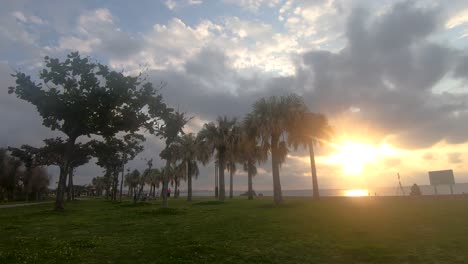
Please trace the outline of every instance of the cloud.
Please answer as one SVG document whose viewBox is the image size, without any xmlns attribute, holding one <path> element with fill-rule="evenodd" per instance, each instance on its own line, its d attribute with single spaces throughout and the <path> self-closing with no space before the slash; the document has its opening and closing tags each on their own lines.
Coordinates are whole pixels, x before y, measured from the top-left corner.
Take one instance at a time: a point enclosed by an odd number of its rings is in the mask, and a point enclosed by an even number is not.
<svg viewBox="0 0 468 264">
<path fill-rule="evenodd" d="M 467 80 L 468 80 L 468 54 L 465 55 L 460 57 L 460 59 L 457 65 L 454 73 L 455 77 L 460 78 Z"/>
<path fill-rule="evenodd" d="M 62 37 L 59 40 L 59 45 L 56 49 L 59 51 L 70 51 L 77 50 L 85 54 L 96 53 L 100 53 L 116 59 L 125 59 L 137 53 L 142 47 L 142 40 L 128 33 L 121 30 L 116 24 L 114 18 L 108 9 L 100 8 L 85 13 L 79 16 L 76 27 L 74 30 L 73 34 Z"/>
<path fill-rule="evenodd" d="M 164 3 L 166 7 L 170 10 L 175 10 L 179 8 L 186 7 L 186 6 L 199 5 L 203 3 L 203 1 L 201 0 L 166 0 Z"/>
<path fill-rule="evenodd" d="M 424 154 L 421 158 L 424 160 L 431 161 L 431 160 L 435 160 L 435 157 L 433 153 L 428 152 Z"/>
<path fill-rule="evenodd" d="M 468 23 L 468 9 L 464 9 L 457 13 L 453 16 L 449 18 L 449 20 L 445 23 L 446 28 L 451 29 Z"/>
<path fill-rule="evenodd" d="M 454 113 L 466 110 L 466 94 L 455 95 L 448 92 L 435 93 L 431 90 L 451 72 L 459 51 L 431 40 L 430 36 L 435 33 L 440 20 L 435 10 L 419 8 L 407 2 L 396 4 L 379 16 L 373 17 L 364 9 L 355 9 L 348 19 L 346 33 L 346 46 L 336 53 L 327 51 L 311 51 L 304 54 L 303 59 L 304 67 L 299 69 L 297 74 L 299 86 L 314 88 L 304 93 L 309 104 L 326 113 L 336 115 L 351 107 L 356 107 L 360 109 L 358 122 L 370 123 L 394 144 L 407 147 L 427 147 L 443 139 L 453 142 L 463 142 L 467 137 L 460 137 L 460 132 L 464 130 L 467 116 L 463 114 L 459 115 Z"/>
<path fill-rule="evenodd" d="M 453 153 L 449 153 L 447 154 L 448 162 L 454 164 L 461 163 L 464 161 L 461 158 L 461 153 L 455 152 Z"/>
<path fill-rule="evenodd" d="M 44 22 L 40 17 L 32 15 L 28 16 L 23 13 L 19 11 L 16 11 L 12 13 L 12 17 L 13 16 L 19 21 L 23 23 L 30 23 L 38 25 L 42 25 L 45 24 L 45 20 Z"/>
<path fill-rule="evenodd" d="M 281 1 L 279 0 L 225 0 L 223 1 L 229 4 L 236 5 L 244 9 L 248 10 L 252 12 L 257 12 L 263 7 L 267 7 L 272 8 L 278 5 Z"/>
</svg>

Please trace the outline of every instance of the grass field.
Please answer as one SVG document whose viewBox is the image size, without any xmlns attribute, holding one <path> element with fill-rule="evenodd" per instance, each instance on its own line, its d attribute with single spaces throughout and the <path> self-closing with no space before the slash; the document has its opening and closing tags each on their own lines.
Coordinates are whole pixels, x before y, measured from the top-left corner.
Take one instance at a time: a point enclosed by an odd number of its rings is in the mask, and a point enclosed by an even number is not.
<svg viewBox="0 0 468 264">
<path fill-rule="evenodd" d="M 240 198 L 222 203 L 204 199 L 188 204 L 182 199 L 169 201 L 172 208 L 164 210 L 159 209 L 159 203 L 134 205 L 129 202 L 121 204 L 100 200 L 77 201 L 67 204 L 66 212 L 53 212 L 50 204 L 4 209 L 0 209 L 0 263 L 468 263 L 468 200 L 458 199 L 418 199 L 372 198 L 356 198 L 324 199 L 318 202 L 303 198 L 288 198 L 284 205 L 274 207 L 270 198 L 248 201 Z"/>
</svg>

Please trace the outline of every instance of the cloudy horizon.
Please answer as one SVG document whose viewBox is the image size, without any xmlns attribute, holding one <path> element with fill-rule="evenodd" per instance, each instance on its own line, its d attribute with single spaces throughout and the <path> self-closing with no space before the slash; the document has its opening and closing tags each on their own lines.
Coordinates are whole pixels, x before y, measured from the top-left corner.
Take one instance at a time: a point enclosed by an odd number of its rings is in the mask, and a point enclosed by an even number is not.
<svg viewBox="0 0 468 264">
<path fill-rule="evenodd" d="M 0 12 L 0 78 L 2 86 L 0 100 L 0 147 L 29 144 L 40 147 L 43 139 L 59 134 L 41 125 L 42 121 L 33 106 L 7 93 L 7 87 L 15 83 L 10 74 L 19 69 L 35 77 L 42 67 L 44 56 L 63 58 L 71 51 L 78 51 L 127 74 L 136 74 L 143 71 L 154 84 L 167 83 L 162 92 L 165 101 L 194 117 L 185 131 L 197 132 L 203 125 L 221 115 L 241 118 L 250 111 L 252 103 L 262 97 L 295 93 L 302 96 L 311 111 L 326 114 L 334 131 L 334 137 L 317 148 L 317 166 L 320 188 L 370 188 L 396 185 L 396 173 L 400 173 L 404 184 L 428 184 L 427 170 L 454 169 L 456 182 L 468 182 L 468 33 L 468 3 L 464 1 L 378 1 L 318 0 L 260 0 L 216 1 L 188 0 L 144 1 L 131 5 L 128 1 L 102 1 L 93 2 L 29 1 L 8 1 Z M 280 171 L 283 189 L 311 189 L 309 157 L 305 149 L 290 152 Z M 146 140 L 144 152 L 128 164 L 130 168 L 144 170 L 144 159 L 154 158 L 157 166 L 163 166 L 158 156 L 163 144 L 151 134 Z M 75 180 L 76 184 L 88 184 L 94 176 L 102 176 L 102 169 L 92 163 L 76 169 Z M 254 189 L 272 189 L 271 164 L 267 162 L 259 168 L 259 173 L 254 179 Z M 208 164 L 194 183 L 194 189 L 213 189 L 214 164 Z M 239 169 L 234 178 L 235 190 L 247 190 L 247 176 Z M 58 169 L 50 168 L 53 186 L 58 177 Z"/>
</svg>

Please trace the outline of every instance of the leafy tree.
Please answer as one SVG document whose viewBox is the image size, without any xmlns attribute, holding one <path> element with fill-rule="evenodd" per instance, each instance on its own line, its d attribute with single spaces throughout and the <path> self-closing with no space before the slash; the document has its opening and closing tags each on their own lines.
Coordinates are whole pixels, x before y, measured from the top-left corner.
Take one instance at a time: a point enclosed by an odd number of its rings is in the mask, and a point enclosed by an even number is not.
<svg viewBox="0 0 468 264">
<path fill-rule="evenodd" d="M 115 201 L 117 198 L 118 174 L 122 171 L 122 178 L 120 188 L 120 200 L 121 198 L 122 187 L 123 181 L 124 167 L 128 160 L 132 160 L 135 156 L 143 150 L 141 143 L 144 139 L 143 135 L 135 134 L 127 134 L 122 139 L 114 138 L 106 138 L 105 142 L 95 141 L 91 143 L 93 147 L 95 156 L 98 158 L 97 164 L 106 169 L 106 176 L 110 177 L 108 189 L 112 188 L 111 199 Z"/>
<path fill-rule="evenodd" d="M 0 201 L 2 201 L 5 199 L 6 187 L 5 189 L 6 183 L 6 178 L 7 172 L 6 174 L 7 166 L 6 161 L 8 156 L 6 150 L 2 148 L 0 148 Z"/>
<path fill-rule="evenodd" d="M 319 191 L 317 174 L 316 169 L 314 149 L 314 145 L 318 145 L 321 141 L 326 140 L 330 138 L 331 130 L 327 118 L 322 114 L 318 114 L 309 112 L 304 114 L 299 122 L 295 128 L 291 130 L 289 137 L 290 144 L 291 144 L 297 149 L 298 145 L 302 145 L 309 149 L 310 158 L 311 172 L 313 188 L 313 198 L 317 200 L 319 199 Z"/>
<path fill-rule="evenodd" d="M 10 156 L 5 149 L 0 149 L 0 192 L 2 200 L 6 197 L 9 200 L 16 200 L 16 193 L 20 186 L 20 180 L 24 177 L 24 173 L 20 169 L 22 165 L 22 161 L 17 158 Z"/>
<path fill-rule="evenodd" d="M 75 191 L 73 183 L 74 171 L 77 167 L 79 167 L 88 163 L 91 158 L 92 150 L 90 144 L 77 144 L 74 151 L 71 156 L 71 158 L 69 164 L 68 184 L 67 193 L 67 201 L 74 200 L 75 196 Z M 65 146 L 62 148 L 65 149 Z"/>
<path fill-rule="evenodd" d="M 200 140 L 204 144 L 206 144 L 213 154 L 216 149 L 216 157 L 218 161 L 219 175 L 219 199 L 224 202 L 225 196 L 225 191 L 224 172 L 226 165 L 226 155 L 230 142 L 231 135 L 234 127 L 236 123 L 236 119 L 229 119 L 226 117 L 218 117 L 217 121 L 216 123 L 212 122 L 205 124 L 203 128 L 199 131 L 198 136 Z"/>
<path fill-rule="evenodd" d="M 67 149 L 67 145 L 66 141 L 59 137 L 44 140 L 45 146 L 37 149 L 36 157 L 36 163 L 38 164 L 50 166 L 50 165 L 54 165 L 59 167 L 62 172 L 64 169 L 65 160 L 65 156 Z M 82 144 L 84 143 L 75 143 L 74 148 L 74 152 L 70 155 L 68 163 L 68 172 L 65 176 L 65 183 L 68 175 L 69 179 L 68 198 L 69 200 L 73 199 L 73 175 L 74 169 L 80 166 L 86 164 L 90 160 L 92 152 L 91 148 L 90 143 Z"/>
<path fill-rule="evenodd" d="M 74 151 L 77 139 L 82 136 L 100 135 L 106 138 L 112 137 L 120 131 L 133 132 L 144 126 L 151 130 L 155 125 L 160 114 L 165 111 L 166 107 L 162 101 L 162 97 L 154 87 L 139 76 L 128 76 L 121 72 L 112 71 L 106 66 L 81 57 L 78 52 L 73 52 L 63 61 L 45 56 L 45 67 L 40 73 L 38 82 L 32 80 L 31 77 L 21 72 L 17 72 L 11 76 L 16 77 L 16 87 L 9 87 L 9 93 L 15 93 L 17 97 L 34 105 L 43 119 L 43 125 L 52 129 L 61 131 L 65 134 L 66 149 L 60 173 L 55 206 L 57 210 L 64 210 L 64 193 L 67 175 L 69 171 L 71 157 Z"/>
<path fill-rule="evenodd" d="M 0 149 L 0 202 L 6 198 L 9 200 L 16 200 L 18 196 L 31 198 L 35 196 L 38 201 L 42 194 L 48 191 L 49 177 L 45 169 L 37 165 L 36 161 L 37 149 L 25 145 L 20 148 L 9 148 L 10 152 L 5 149 Z M 28 161 L 28 165 L 24 163 Z"/>
<path fill-rule="evenodd" d="M 28 202 L 31 189 L 30 181 L 33 173 L 34 168 L 39 165 L 36 161 L 36 156 L 39 150 L 35 148 L 28 145 L 23 145 L 19 148 L 9 147 L 8 149 L 11 153 L 11 155 L 19 159 L 23 164 L 26 169 L 25 173 L 23 178 L 21 179 L 25 194 L 25 200 Z"/>
<path fill-rule="evenodd" d="M 258 130 L 258 137 L 263 147 L 269 150 L 271 154 L 272 160 L 273 188 L 275 204 L 282 203 L 282 195 L 279 170 L 279 166 L 284 162 L 288 152 L 287 142 L 285 138 L 289 132 L 293 129 L 302 117 L 303 113 L 305 113 L 307 109 L 301 97 L 293 95 L 279 97 L 275 96 L 260 99 L 254 103 L 252 112 L 248 114 L 247 118 L 249 123 L 254 124 Z"/>
<path fill-rule="evenodd" d="M 97 164 L 106 170 L 106 177 L 108 177 L 108 184 L 109 182 L 107 193 L 111 195 L 112 200 L 117 200 L 118 174 L 121 173 L 121 177 L 119 195 L 120 202 L 122 198 L 122 192 L 124 179 L 125 165 L 128 161 L 133 159 L 143 150 L 143 146 L 140 144 L 146 139 L 141 135 L 132 133 L 126 135 L 121 139 L 113 137 L 114 138 L 106 138 L 104 142 L 94 140 L 91 143 L 94 150 L 94 154 L 98 159 Z"/>
<path fill-rule="evenodd" d="M 30 186 L 31 190 L 30 190 L 35 196 L 36 201 L 38 201 L 42 199 L 42 194 L 47 193 L 50 180 L 49 176 L 46 171 L 43 167 L 36 167 L 32 169 L 32 172 L 30 180 Z"/>
</svg>

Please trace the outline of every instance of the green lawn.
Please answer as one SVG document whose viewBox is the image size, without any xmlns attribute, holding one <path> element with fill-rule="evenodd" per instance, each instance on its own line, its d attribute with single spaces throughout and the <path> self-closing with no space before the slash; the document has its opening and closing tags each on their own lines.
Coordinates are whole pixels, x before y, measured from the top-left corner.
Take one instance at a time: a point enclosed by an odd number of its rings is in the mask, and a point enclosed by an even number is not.
<svg viewBox="0 0 468 264">
<path fill-rule="evenodd" d="M 0 263 L 468 263 L 468 200 L 456 199 L 398 199 L 365 197 L 360 198 L 324 199 L 318 203 L 308 199 L 288 198 L 284 205 L 277 207 L 272 205 L 271 197 L 250 201 L 239 198 L 222 204 L 215 201 L 202 199 L 189 204 L 182 199 L 169 201 L 172 208 L 165 210 L 159 209 L 159 203 L 134 205 L 129 202 L 121 204 L 100 200 L 78 201 L 67 204 L 65 213 L 51 211 L 51 204 L 5 209 L 0 209 Z"/>
</svg>

